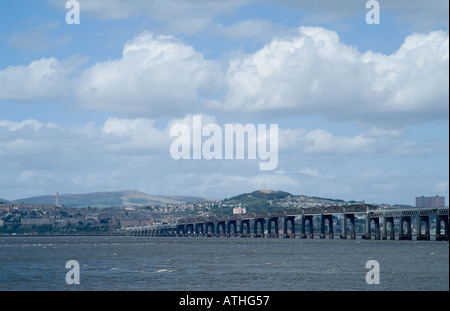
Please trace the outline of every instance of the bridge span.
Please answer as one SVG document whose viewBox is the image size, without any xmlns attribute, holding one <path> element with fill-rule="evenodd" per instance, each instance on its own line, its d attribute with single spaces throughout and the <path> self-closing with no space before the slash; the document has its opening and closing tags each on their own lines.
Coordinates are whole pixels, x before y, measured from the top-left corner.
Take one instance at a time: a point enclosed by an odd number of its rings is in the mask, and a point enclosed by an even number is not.
<svg viewBox="0 0 450 311">
<path fill-rule="evenodd" d="M 333 238 L 337 233 L 335 229 L 340 222 L 340 239 L 356 239 L 357 218 L 363 225 L 362 239 L 370 239 L 395 240 L 397 235 L 399 240 L 412 240 L 413 234 L 413 228 L 415 224 L 417 240 L 431 240 L 431 222 L 435 224 L 435 240 L 449 240 L 449 208 L 379 209 L 372 205 L 364 204 L 356 204 L 347 206 L 335 206 L 267 211 L 234 215 L 208 216 L 192 216 L 181 219 L 176 223 L 170 224 L 160 224 L 127 228 L 126 234 L 132 236 L 168 236 L 172 237 L 179 236 L 239 237 L 296 238 L 314 238 L 314 233 L 318 232 L 320 238 Z"/>
</svg>

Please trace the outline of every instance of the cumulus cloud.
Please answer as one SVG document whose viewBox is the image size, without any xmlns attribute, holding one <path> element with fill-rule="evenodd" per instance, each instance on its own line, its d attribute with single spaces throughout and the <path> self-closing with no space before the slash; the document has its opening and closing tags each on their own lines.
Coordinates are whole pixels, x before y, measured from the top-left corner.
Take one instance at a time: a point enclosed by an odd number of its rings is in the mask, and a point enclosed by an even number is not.
<svg viewBox="0 0 450 311">
<path fill-rule="evenodd" d="M 153 120 L 141 118 L 133 119 L 108 118 L 101 129 L 102 133 L 112 142 L 107 147 L 108 150 L 113 151 L 119 151 L 128 152 L 132 151 L 157 152 L 168 148 L 168 135 L 167 130 L 160 130 L 154 126 L 155 121 Z"/>
<path fill-rule="evenodd" d="M 337 156 L 392 157 L 407 157 L 428 156 L 434 153 L 446 152 L 448 149 L 448 144 L 444 144 L 433 141 L 423 142 L 415 142 L 406 140 L 404 136 L 404 132 L 400 130 L 388 130 L 377 128 L 372 128 L 367 131 L 353 136 L 339 136 L 322 129 L 307 130 L 303 129 L 281 129 L 279 132 L 279 149 L 281 154 L 289 154 L 293 153 L 302 155 L 325 156 L 337 157 Z"/>
<path fill-rule="evenodd" d="M 144 32 L 125 45 L 122 58 L 98 63 L 86 70 L 81 77 L 78 94 L 78 98 L 83 108 L 88 109 L 117 112 L 130 116 L 138 116 L 142 115 L 155 116 L 174 112 L 179 113 L 185 111 L 198 100 L 201 95 L 211 92 L 220 85 L 220 70 L 217 64 L 207 60 L 190 46 L 186 45 L 173 36 L 155 35 L 148 32 Z"/>
<path fill-rule="evenodd" d="M 320 27 L 300 27 L 297 35 L 274 39 L 257 52 L 231 61 L 226 76 L 228 90 L 222 101 L 210 101 L 208 107 L 229 111 L 244 111 L 248 113 L 259 113 L 289 115 L 295 114 L 299 115 L 318 114 L 332 120 L 357 120 L 368 123 L 396 125 L 444 118 L 448 115 L 449 49 L 448 33 L 441 31 L 434 31 L 427 34 L 414 34 L 407 37 L 403 45 L 391 55 L 370 52 L 360 53 L 355 47 L 347 46 L 340 41 L 337 33 Z"/>
<path fill-rule="evenodd" d="M 369 51 L 362 53 L 355 47 L 345 45 L 341 42 L 337 33 L 320 27 L 300 27 L 295 35 L 277 37 L 253 54 L 232 58 L 225 73 L 218 62 L 205 59 L 201 53 L 172 36 L 160 35 L 144 32 L 125 44 L 122 57 L 97 63 L 78 73 L 77 66 L 84 60 L 80 57 L 60 61 L 55 58 L 45 58 L 31 62 L 28 66 L 12 66 L 0 71 L 0 100 L 17 100 L 30 101 L 43 98 L 75 100 L 82 109 L 113 112 L 126 117 L 155 117 L 163 115 L 178 115 L 198 110 L 217 110 L 269 116 L 320 115 L 330 120 L 355 121 L 380 127 L 400 127 L 410 124 L 444 119 L 448 118 L 449 48 L 448 32 L 435 31 L 425 34 L 414 34 L 407 37 L 401 47 L 394 54 L 386 55 Z"/>
<path fill-rule="evenodd" d="M 0 71 L 0 100 L 7 100 L 30 101 L 39 98 L 45 98 L 50 99 L 61 98 L 67 95 L 68 88 L 70 85 L 68 77 L 73 69 L 72 62 L 59 62 L 56 58 L 52 57 L 33 61 L 27 66 L 9 66 L 5 69 Z"/>
</svg>

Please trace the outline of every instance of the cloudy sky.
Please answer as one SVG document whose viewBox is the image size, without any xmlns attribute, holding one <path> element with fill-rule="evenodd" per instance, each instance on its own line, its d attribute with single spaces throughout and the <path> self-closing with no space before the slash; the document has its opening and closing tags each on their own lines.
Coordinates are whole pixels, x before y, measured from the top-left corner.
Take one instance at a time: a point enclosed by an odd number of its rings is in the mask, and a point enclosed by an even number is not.
<svg viewBox="0 0 450 311">
<path fill-rule="evenodd" d="M 0 2 L 0 198 L 12 200 L 37 195 L 137 189 L 153 195 L 164 194 L 205 196 L 220 199 L 265 188 L 300 194 L 348 200 L 364 200 L 369 203 L 414 204 L 416 196 L 444 195 L 448 206 L 449 184 L 449 2 L 445 0 L 423 1 L 380 0 L 380 24 L 366 24 L 366 1 L 343 0 L 337 1 L 189 0 L 80 0 L 80 24 L 66 24 L 66 0 L 9 0 Z M 273 170 L 259 170 L 259 159 L 173 159 L 169 151 L 173 140 L 169 130 L 176 124 L 185 124 L 191 129 L 194 116 L 201 116 L 203 125 L 213 123 L 222 128 L 227 124 L 278 124 L 278 167 Z"/>
</svg>

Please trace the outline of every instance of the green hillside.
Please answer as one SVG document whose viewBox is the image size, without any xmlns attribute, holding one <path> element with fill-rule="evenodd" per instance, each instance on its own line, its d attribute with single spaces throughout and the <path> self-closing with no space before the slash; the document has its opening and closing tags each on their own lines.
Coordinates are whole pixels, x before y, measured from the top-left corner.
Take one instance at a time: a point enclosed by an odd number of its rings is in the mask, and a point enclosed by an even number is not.
<svg viewBox="0 0 450 311">
<path fill-rule="evenodd" d="M 219 209 L 221 213 L 227 214 L 231 214 L 233 206 L 239 206 L 247 208 L 247 212 L 254 212 L 275 210 L 280 208 L 275 204 L 280 201 L 285 201 L 292 197 L 290 193 L 282 191 L 263 190 L 259 190 L 251 193 L 246 193 L 242 194 L 223 200 L 221 205 Z"/>
<path fill-rule="evenodd" d="M 259 201 L 263 201 L 281 199 L 291 196 L 291 194 L 287 192 L 281 191 L 263 190 L 259 190 L 251 193 L 247 193 L 238 195 L 228 199 L 223 200 L 226 201 L 240 201 L 243 203 L 250 203 Z"/>
<path fill-rule="evenodd" d="M 283 209 L 310 208 L 320 206 L 333 206 L 346 204 L 345 200 L 315 197 L 311 197 L 303 195 L 293 195 L 284 191 L 263 190 L 259 190 L 251 193 L 244 193 L 212 204 L 212 208 L 211 212 L 216 215 L 225 214 L 232 214 L 233 208 L 238 207 L 246 208 L 246 212 L 252 212 L 269 211 Z"/>
</svg>

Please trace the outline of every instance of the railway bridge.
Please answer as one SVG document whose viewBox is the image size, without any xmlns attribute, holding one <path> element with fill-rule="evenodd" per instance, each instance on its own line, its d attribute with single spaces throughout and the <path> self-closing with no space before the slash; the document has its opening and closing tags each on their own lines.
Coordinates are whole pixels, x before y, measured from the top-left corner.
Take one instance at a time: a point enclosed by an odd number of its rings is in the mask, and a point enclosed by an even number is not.
<svg viewBox="0 0 450 311">
<path fill-rule="evenodd" d="M 412 240 L 413 234 L 413 219 L 416 223 L 416 240 L 431 240 L 431 223 L 434 219 L 436 231 L 435 240 L 449 240 L 449 207 L 442 208 L 390 209 L 377 209 L 374 205 L 364 204 L 355 204 L 346 206 L 334 206 L 310 208 L 290 209 L 231 215 L 211 216 L 192 216 L 181 219 L 176 223 L 170 224 L 160 224 L 127 228 L 127 235 L 134 236 L 184 236 L 233 237 L 250 237 L 257 238 L 261 237 L 274 238 L 282 237 L 287 238 L 314 238 L 314 233 L 319 231 L 319 237 L 333 239 L 337 233 L 335 229 L 335 224 L 339 219 L 341 222 L 340 239 L 356 239 L 356 218 L 364 221 L 364 232 L 361 236 L 362 239 L 369 239 L 373 238 L 379 240 L 395 239 L 397 234 L 399 240 Z M 295 232 L 298 227 L 299 233 Z"/>
</svg>

